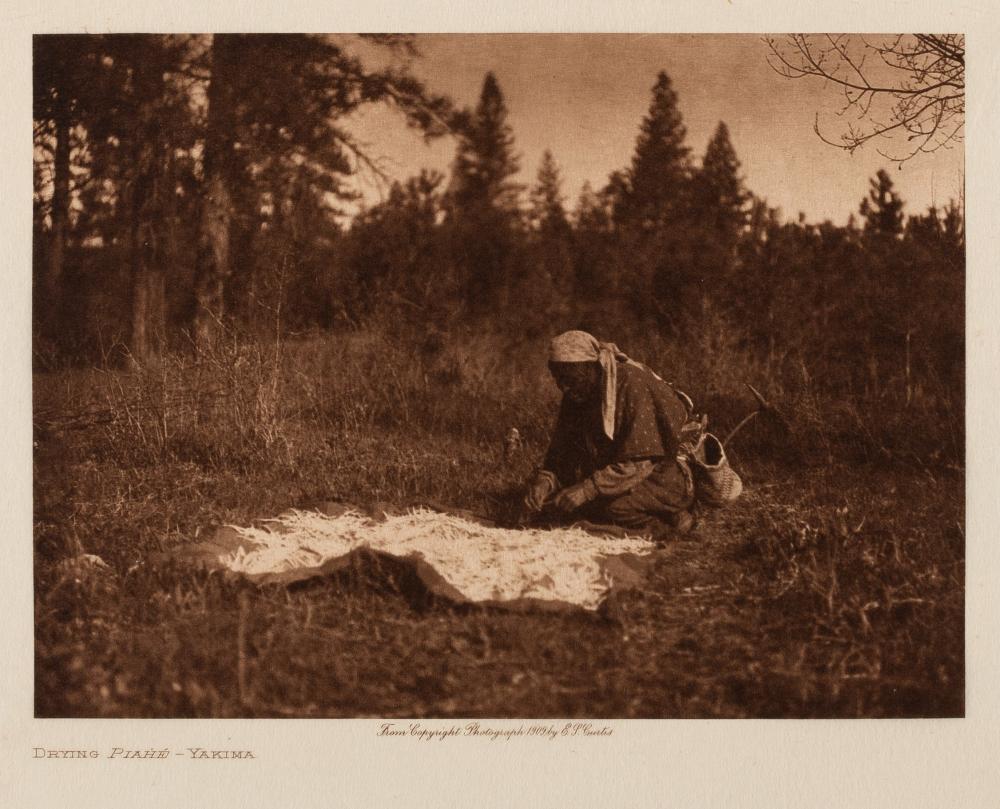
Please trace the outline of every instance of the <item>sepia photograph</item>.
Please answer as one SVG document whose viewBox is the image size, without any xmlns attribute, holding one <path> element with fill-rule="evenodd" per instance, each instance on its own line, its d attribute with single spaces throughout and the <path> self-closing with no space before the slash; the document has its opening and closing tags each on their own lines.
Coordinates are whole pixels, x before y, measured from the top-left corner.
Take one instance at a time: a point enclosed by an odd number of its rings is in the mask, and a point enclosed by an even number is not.
<svg viewBox="0 0 1000 809">
<path fill-rule="evenodd" d="M 31 40 L 32 107 L 31 362 L 35 718 L 378 718 L 387 735 L 415 720 L 559 720 L 597 737 L 610 719 L 955 719 L 966 716 L 966 384 L 965 35 L 961 33 L 659 34 L 617 33 L 214 33 L 36 33 Z"/>
</svg>

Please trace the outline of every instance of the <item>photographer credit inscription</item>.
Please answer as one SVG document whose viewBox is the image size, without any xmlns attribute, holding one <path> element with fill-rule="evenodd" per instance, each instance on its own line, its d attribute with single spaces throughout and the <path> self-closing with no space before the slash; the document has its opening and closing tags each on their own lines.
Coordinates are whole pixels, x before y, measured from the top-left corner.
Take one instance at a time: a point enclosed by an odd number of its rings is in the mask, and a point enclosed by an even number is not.
<svg viewBox="0 0 1000 809">
<path fill-rule="evenodd" d="M 380 737 L 411 738 L 421 741 L 443 741 L 455 738 L 482 738 L 494 741 L 501 739 L 505 741 L 522 738 L 543 738 L 549 740 L 576 738 L 610 738 L 615 732 L 609 725 L 600 725 L 589 722 L 568 722 L 507 725 L 485 725 L 475 721 L 464 724 L 455 724 L 432 726 L 414 722 L 409 724 L 385 722 L 379 724 L 376 735 Z"/>
</svg>

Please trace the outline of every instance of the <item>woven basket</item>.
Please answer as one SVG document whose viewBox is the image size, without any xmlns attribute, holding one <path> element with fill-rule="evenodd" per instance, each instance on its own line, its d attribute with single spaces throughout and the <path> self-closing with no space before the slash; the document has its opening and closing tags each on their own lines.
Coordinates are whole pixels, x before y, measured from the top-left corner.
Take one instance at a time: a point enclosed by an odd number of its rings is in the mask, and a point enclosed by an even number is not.
<svg viewBox="0 0 1000 809">
<path fill-rule="evenodd" d="M 723 506 L 737 499 L 741 494 L 743 487 L 741 479 L 729 463 L 721 442 L 715 435 L 705 432 L 700 438 L 697 444 L 687 452 L 694 476 L 696 497 L 701 501 L 710 506 Z"/>
</svg>

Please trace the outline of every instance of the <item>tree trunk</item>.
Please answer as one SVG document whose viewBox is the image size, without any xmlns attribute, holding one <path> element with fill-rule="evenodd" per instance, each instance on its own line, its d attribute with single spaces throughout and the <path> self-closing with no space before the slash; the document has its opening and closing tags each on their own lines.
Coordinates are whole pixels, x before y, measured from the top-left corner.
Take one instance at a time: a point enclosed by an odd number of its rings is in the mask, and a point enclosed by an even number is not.
<svg viewBox="0 0 1000 809">
<path fill-rule="evenodd" d="M 56 104 L 54 121 L 55 129 L 54 181 L 51 208 L 51 230 L 43 284 L 46 310 L 43 320 L 46 332 L 50 337 L 57 338 L 62 314 L 62 285 L 67 238 L 70 201 L 70 120 L 67 100 L 64 96 Z"/>
<path fill-rule="evenodd" d="M 145 238 L 142 231 L 135 234 L 136 246 L 131 255 L 131 281 L 130 294 L 131 314 L 130 361 L 136 365 L 144 363 L 157 354 L 161 353 L 165 347 L 165 272 L 158 262 L 156 252 L 150 249 L 147 226 Z"/>
<path fill-rule="evenodd" d="M 131 231 L 130 260 L 130 279 L 131 327 L 129 351 L 130 364 L 140 365 L 148 359 L 150 352 L 147 326 L 148 322 L 149 296 L 148 267 L 142 244 L 142 233 L 136 228 Z"/>
<path fill-rule="evenodd" d="M 234 90 L 238 65 L 237 58 L 239 43 L 238 36 L 218 34 L 213 37 L 212 56 L 212 73 L 208 91 L 208 114 L 204 153 L 204 170 L 205 184 L 202 198 L 195 281 L 195 309 L 192 334 L 196 347 L 211 344 L 223 316 L 225 284 L 231 272 L 231 232 L 233 213 L 233 140 L 235 136 L 235 107 Z"/>
<path fill-rule="evenodd" d="M 168 348 L 167 333 L 168 320 L 166 286 L 167 282 L 167 268 L 178 266 L 177 231 L 178 208 L 175 190 L 176 180 L 175 165 L 172 154 L 172 150 L 168 148 L 167 164 L 160 195 L 162 199 L 160 233 L 156 255 L 157 260 L 150 269 L 149 276 L 148 327 L 151 337 L 152 350 L 157 353 L 163 353 Z"/>
<path fill-rule="evenodd" d="M 163 353 L 167 347 L 167 317 L 166 294 L 166 273 L 162 266 L 158 265 L 151 269 L 149 277 L 149 293 L 148 316 L 149 329 L 151 336 L 151 343 L 153 351 L 157 353 Z"/>
<path fill-rule="evenodd" d="M 218 176 L 207 177 L 206 187 L 201 204 L 201 215 L 196 274 L 196 308 L 193 335 L 196 345 L 203 346 L 211 344 L 224 313 L 224 300 L 225 282 L 230 272 L 230 255 L 231 199 L 224 179 Z"/>
<path fill-rule="evenodd" d="M 129 212 L 130 294 L 131 324 L 129 349 L 131 362 L 138 364 L 144 363 L 152 356 L 154 347 L 151 337 L 155 337 L 154 308 L 156 304 L 155 279 L 163 278 L 158 233 L 164 229 L 163 216 L 166 206 L 162 205 L 165 186 L 161 160 L 170 147 L 164 141 L 160 116 L 165 91 L 162 53 L 151 47 L 148 54 L 135 60 L 134 82 L 137 106 L 137 116 L 132 153 L 133 157 Z"/>
</svg>

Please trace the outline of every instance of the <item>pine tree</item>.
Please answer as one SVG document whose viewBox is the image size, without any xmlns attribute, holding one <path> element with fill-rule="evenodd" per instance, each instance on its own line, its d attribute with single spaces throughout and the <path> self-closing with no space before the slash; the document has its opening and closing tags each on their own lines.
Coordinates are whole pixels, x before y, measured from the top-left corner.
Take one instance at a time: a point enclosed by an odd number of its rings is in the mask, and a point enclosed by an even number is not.
<svg viewBox="0 0 1000 809">
<path fill-rule="evenodd" d="M 514 149 L 514 135 L 507 121 L 507 107 L 495 75 L 491 71 L 485 77 L 478 104 L 457 147 L 449 196 L 449 213 L 454 234 L 455 264 L 464 282 L 466 299 L 472 312 L 480 313 L 506 308 L 517 270 L 521 263 L 516 253 L 521 241 L 518 236 L 520 214 L 517 206 L 522 187 L 510 180 L 520 167 Z"/>
<path fill-rule="evenodd" d="M 51 212 L 54 248 L 48 255 L 47 310 L 58 311 L 58 298 L 73 294 L 71 287 L 86 275 L 78 265 L 72 275 L 61 282 L 61 253 L 72 234 L 78 246 L 98 235 L 103 246 L 114 242 L 126 252 L 124 264 L 129 268 L 128 317 L 122 312 L 118 322 L 129 329 L 118 334 L 132 359 L 141 360 L 157 347 L 164 333 L 166 316 L 165 273 L 172 260 L 177 153 L 185 146 L 181 133 L 192 130 L 190 99 L 181 93 L 174 79 L 185 56 L 187 38 L 176 35 L 119 35 L 38 37 L 35 42 L 36 138 L 45 143 L 50 126 L 55 140 L 53 164 L 54 190 Z M 61 331 L 74 329 L 80 307 L 76 306 L 61 315 Z M 72 171 L 73 216 L 69 217 L 70 186 L 66 173 Z"/>
<path fill-rule="evenodd" d="M 515 276 L 511 302 L 527 305 L 534 321 L 525 325 L 529 330 L 533 327 L 539 332 L 550 326 L 552 317 L 566 314 L 569 309 L 568 301 L 573 284 L 572 233 L 564 207 L 559 169 L 550 151 L 546 149 L 542 157 L 535 185 L 531 192 L 528 219 L 530 228 L 525 241 L 524 260 Z"/>
<path fill-rule="evenodd" d="M 439 172 L 422 170 L 419 176 L 409 178 L 405 183 L 394 183 L 387 199 L 356 218 L 344 242 L 342 259 L 347 271 L 350 303 L 356 314 L 367 314 L 384 306 L 407 313 L 415 309 L 424 317 L 432 315 L 449 302 L 446 298 L 453 295 L 446 270 L 447 261 L 438 255 L 441 242 L 437 222 L 441 204 L 441 195 L 438 189 L 444 178 Z"/>
<path fill-rule="evenodd" d="M 691 203 L 691 235 L 700 241 L 701 247 L 694 254 L 695 271 L 702 288 L 703 296 L 719 296 L 732 291 L 725 288 L 731 280 L 738 260 L 737 244 L 749 218 L 747 207 L 750 196 L 745 189 L 739 173 L 740 165 L 730 140 L 728 129 L 724 122 L 720 122 L 707 147 L 701 166 L 692 180 Z"/>
<path fill-rule="evenodd" d="M 965 231 L 964 208 L 959 206 L 953 198 L 945 208 L 942 223 L 942 235 L 945 241 L 953 252 L 964 256 L 965 244 Z"/>
<path fill-rule="evenodd" d="M 512 130 L 506 120 L 508 112 L 503 95 L 495 75 L 490 71 L 485 77 L 478 104 L 466 134 L 460 139 L 454 163 L 452 199 L 460 214 L 474 209 L 491 208 L 500 211 L 514 211 L 522 187 L 511 182 L 510 178 L 519 171 L 519 160 L 514 151 L 514 138 Z"/>
<path fill-rule="evenodd" d="M 943 227 L 937 207 L 932 204 L 925 213 L 908 216 L 904 234 L 911 242 L 921 245 L 935 246 L 939 243 Z"/>
<path fill-rule="evenodd" d="M 688 306 L 685 296 L 695 277 L 694 258 L 700 248 L 691 235 L 691 174 L 690 151 L 684 142 L 686 132 L 677 103 L 677 96 L 666 73 L 661 71 L 653 88 L 650 107 L 641 125 L 632 162 L 627 172 L 612 175 L 607 191 L 613 198 L 618 256 L 623 260 L 616 262 L 611 285 L 628 297 L 627 305 L 637 314 L 652 316 L 662 325 L 678 326 L 677 311 Z"/>
<path fill-rule="evenodd" d="M 196 340 L 210 341 L 213 324 L 221 314 L 232 269 L 245 263 L 235 253 L 239 241 L 252 245 L 252 239 L 235 239 L 239 227 L 258 223 L 261 193 L 274 194 L 276 187 L 262 187 L 256 177 L 303 177 L 303 164 L 309 189 L 322 198 L 350 199 L 345 179 L 363 166 L 375 167 L 375 160 L 343 124 L 344 117 L 365 105 L 385 103 L 402 113 L 407 124 L 430 137 L 445 134 L 456 122 L 449 100 L 432 94 L 411 74 L 393 69 L 371 70 L 333 37 L 302 34 L 233 35 L 220 33 L 213 37 L 204 154 L 206 187 L 199 242 L 194 332 Z M 399 43 L 396 36 L 365 35 L 372 44 L 391 47 Z"/>
<path fill-rule="evenodd" d="M 574 224 L 574 265 L 575 291 L 581 302 L 585 304 L 606 296 L 610 291 L 612 281 L 610 277 L 613 240 L 612 206 L 608 195 L 595 193 L 589 182 L 584 182 L 573 216 Z"/>
<path fill-rule="evenodd" d="M 862 200 L 859 212 L 865 221 L 864 230 L 866 234 L 884 237 L 896 238 L 903 232 L 903 202 L 895 191 L 890 175 L 884 169 L 880 169 L 874 178 L 869 181 L 870 189 L 868 197 Z"/>
<path fill-rule="evenodd" d="M 642 230 L 653 230 L 668 222 L 684 207 L 688 183 L 691 173 L 689 149 L 684 143 L 686 131 L 677 103 L 677 95 L 667 74 L 661 71 L 652 90 L 653 96 L 648 112 L 642 123 L 630 169 L 627 173 L 615 217 L 620 224 Z"/>
<path fill-rule="evenodd" d="M 563 234 L 568 231 L 569 226 L 564 205 L 564 198 L 562 194 L 560 172 L 550 151 L 546 149 L 543 154 L 537 177 L 536 184 L 531 193 L 531 207 L 529 217 L 533 229 L 544 234 Z"/>
<path fill-rule="evenodd" d="M 607 234 L 611 232 L 613 227 L 613 202 L 606 188 L 599 192 L 595 192 L 589 181 L 584 181 L 573 214 L 573 223 L 578 233 L 590 232 Z"/>
<path fill-rule="evenodd" d="M 696 173 L 694 194 L 697 214 L 728 246 L 734 245 L 747 221 L 747 204 L 751 196 L 746 190 L 739 172 L 740 164 L 730 140 L 728 127 L 721 121 L 707 147 L 700 170 Z"/>
<path fill-rule="evenodd" d="M 71 182 L 73 151 L 78 161 L 80 152 L 78 127 L 95 108 L 94 97 L 100 86 L 100 46 L 104 38 L 75 35 L 38 35 L 33 38 L 33 104 L 34 140 L 36 151 L 46 155 L 50 165 L 51 195 L 47 201 L 39 199 L 39 224 L 44 223 L 47 215 L 48 228 L 42 239 L 44 246 L 44 264 L 38 268 L 36 311 L 41 331 L 57 341 L 65 327 L 62 310 L 64 265 L 70 236 Z"/>
</svg>

